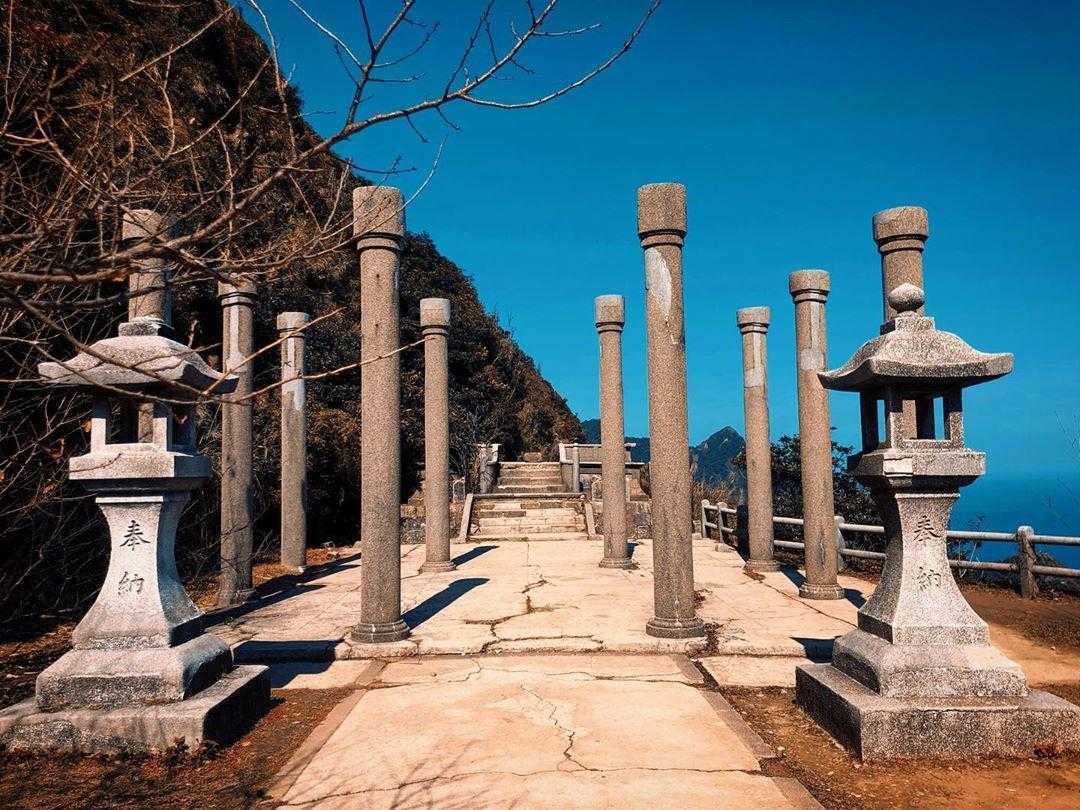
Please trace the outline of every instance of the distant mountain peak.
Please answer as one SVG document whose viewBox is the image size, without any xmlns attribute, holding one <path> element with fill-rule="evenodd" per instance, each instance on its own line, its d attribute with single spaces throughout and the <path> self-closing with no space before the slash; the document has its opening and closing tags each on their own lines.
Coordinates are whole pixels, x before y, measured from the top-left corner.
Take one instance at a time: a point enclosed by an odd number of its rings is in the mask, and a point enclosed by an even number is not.
<svg viewBox="0 0 1080 810">
<path fill-rule="evenodd" d="M 741 487 L 741 477 L 737 471 L 731 468 L 731 462 L 743 449 L 745 443 L 740 433 L 733 426 L 725 426 L 710 435 L 695 447 L 690 448 L 694 479 L 712 485 L 720 484 L 735 477 L 737 487 Z M 640 437 L 627 436 L 625 441 L 637 444 L 631 451 L 631 460 L 636 461 L 647 462 L 649 458 L 650 441 L 648 436 Z M 581 421 L 586 443 L 600 443 L 600 421 L 597 417 Z"/>
</svg>

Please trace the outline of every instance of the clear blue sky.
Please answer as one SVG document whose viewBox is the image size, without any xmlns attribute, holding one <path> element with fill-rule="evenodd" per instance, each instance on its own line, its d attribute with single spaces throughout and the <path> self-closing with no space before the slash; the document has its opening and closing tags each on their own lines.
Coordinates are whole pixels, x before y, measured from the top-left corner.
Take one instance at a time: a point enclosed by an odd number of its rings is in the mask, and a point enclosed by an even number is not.
<svg viewBox="0 0 1080 810">
<path fill-rule="evenodd" d="M 785 278 L 792 269 L 817 266 L 832 273 L 833 292 L 828 307 L 830 362 L 836 366 L 877 330 L 880 320 L 880 269 L 870 230 L 871 214 L 886 207 L 917 203 L 930 211 L 931 234 L 926 253 L 928 309 L 944 327 L 984 350 L 1015 352 L 1014 374 L 967 397 L 968 444 L 988 451 L 991 475 L 999 484 L 1014 475 L 1052 487 L 1077 480 L 1080 415 L 1080 244 L 1080 3 L 827 2 L 823 3 L 666 1 L 634 49 L 616 67 L 577 93 L 538 110 L 515 112 L 455 108 L 450 115 L 463 129 L 450 137 L 436 175 L 408 212 L 410 228 L 424 231 L 473 278 L 481 295 L 582 418 L 598 414 L 593 296 L 612 292 L 626 295 L 629 317 L 624 343 L 627 434 L 647 433 L 642 258 L 635 230 L 635 188 L 649 181 L 680 181 L 688 187 L 690 222 L 685 254 L 686 320 L 691 440 L 696 442 L 726 424 L 742 429 L 740 354 L 735 309 L 756 304 L 772 307 L 770 382 L 773 435 L 796 432 L 792 311 Z M 548 40 L 524 59 L 536 76 L 519 73 L 496 89 L 501 97 L 525 96 L 571 75 L 619 42 L 647 0 L 564 1 L 563 23 L 603 21 L 603 28 L 575 41 Z M 313 126 L 332 130 L 349 99 L 350 85 L 324 39 L 281 0 L 269 4 L 286 68 L 300 88 Z M 427 78 L 407 87 L 381 86 L 371 108 L 387 107 L 442 79 L 455 60 L 478 2 L 420 2 L 416 17 L 443 22 L 431 46 L 408 65 Z M 433 142 L 425 146 L 402 124 L 376 130 L 339 150 L 362 165 L 380 165 L 399 155 L 422 170 L 398 183 L 408 192 L 418 185 L 446 128 L 434 117 L 416 122 Z M 359 49 L 355 4 L 323 0 L 308 7 Z M 858 434 L 855 396 L 835 394 L 832 399 L 837 438 L 853 444 Z M 394 4 L 371 2 L 380 17 Z"/>
</svg>

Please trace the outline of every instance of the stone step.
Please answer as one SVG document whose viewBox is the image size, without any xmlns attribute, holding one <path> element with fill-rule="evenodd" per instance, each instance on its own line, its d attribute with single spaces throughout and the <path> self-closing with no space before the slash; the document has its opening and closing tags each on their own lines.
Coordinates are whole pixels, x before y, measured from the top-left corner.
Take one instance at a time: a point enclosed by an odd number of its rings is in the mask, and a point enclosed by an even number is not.
<svg viewBox="0 0 1080 810">
<path fill-rule="evenodd" d="M 576 515 L 550 519 L 540 519 L 531 517 L 502 519 L 482 519 L 477 523 L 478 531 L 492 532 L 498 530 L 505 530 L 512 533 L 554 530 L 565 528 L 570 529 L 584 529 L 584 520 Z"/>
<path fill-rule="evenodd" d="M 496 485 L 508 488 L 533 485 L 553 485 L 564 486 L 560 476 L 546 477 L 538 477 L 516 478 L 506 478 L 500 477 Z"/>
<path fill-rule="evenodd" d="M 530 513 L 518 515 L 490 514 L 479 516 L 473 521 L 474 525 L 488 525 L 503 524 L 507 525 L 528 524 L 544 525 L 542 524 L 571 523 L 583 520 L 583 516 L 570 512 L 561 512 L 555 513 L 543 512 L 541 513 Z"/>
<path fill-rule="evenodd" d="M 558 498 L 542 499 L 525 497 L 521 498 L 489 499 L 474 502 L 474 511 L 478 513 L 493 511 L 519 511 L 557 509 L 568 509 L 580 512 L 580 501 Z"/>
<path fill-rule="evenodd" d="M 564 491 L 563 485 L 559 483 L 557 484 L 529 484 L 512 486 L 501 484 L 497 485 L 495 491 L 499 493 L 503 492 L 516 494 L 521 493 L 558 493 Z"/>
<path fill-rule="evenodd" d="M 560 465 L 559 461 L 539 462 L 508 462 L 500 462 L 500 469 L 549 469 L 553 468 L 557 469 Z"/>
<path fill-rule="evenodd" d="M 499 482 L 516 482 L 520 484 L 526 484 L 537 481 L 563 481 L 563 476 L 558 474 L 557 470 L 550 474 L 546 473 L 539 475 L 532 473 L 504 473 L 499 476 Z"/>
<path fill-rule="evenodd" d="M 585 532 L 556 532 L 554 533 L 531 533 L 527 535 L 509 535 L 470 533 L 470 541 L 501 542 L 518 541 L 522 542 L 541 541 L 576 541 L 589 539 Z"/>
</svg>

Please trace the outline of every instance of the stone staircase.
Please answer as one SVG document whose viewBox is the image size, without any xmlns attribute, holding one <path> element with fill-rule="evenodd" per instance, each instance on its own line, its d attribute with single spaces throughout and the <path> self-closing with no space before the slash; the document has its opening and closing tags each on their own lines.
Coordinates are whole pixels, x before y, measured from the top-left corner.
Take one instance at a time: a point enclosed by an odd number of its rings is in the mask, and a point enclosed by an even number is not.
<svg viewBox="0 0 1080 810">
<path fill-rule="evenodd" d="M 499 479 L 493 493 L 474 502 L 469 536 L 474 541 L 578 540 L 587 539 L 583 496 L 565 492 L 557 462 L 505 462 L 500 465 Z"/>
</svg>

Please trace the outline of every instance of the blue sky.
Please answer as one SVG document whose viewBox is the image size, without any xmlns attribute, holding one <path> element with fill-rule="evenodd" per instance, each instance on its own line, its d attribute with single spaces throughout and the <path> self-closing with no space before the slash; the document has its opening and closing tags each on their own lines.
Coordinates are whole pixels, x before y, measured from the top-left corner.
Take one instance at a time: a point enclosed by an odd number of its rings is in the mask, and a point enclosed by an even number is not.
<svg viewBox="0 0 1080 810">
<path fill-rule="evenodd" d="M 691 441 L 727 424 L 743 429 L 737 307 L 769 305 L 774 322 L 769 338 L 773 435 L 797 431 L 792 311 L 785 278 L 794 268 L 817 267 L 831 272 L 833 291 L 828 307 L 830 363 L 838 366 L 880 323 L 880 269 L 869 226 L 873 212 L 896 205 L 921 204 L 930 212 L 931 234 L 925 258 L 928 311 L 979 349 L 1016 353 L 1014 374 L 970 393 L 966 400 L 968 443 L 989 452 L 990 480 L 1046 481 L 1029 497 L 1080 478 L 1080 336 L 1080 261 L 1077 242 L 1080 220 L 1080 3 L 717 2 L 666 1 L 633 50 L 617 66 L 577 93 L 534 111 L 508 112 L 455 108 L 449 115 L 462 129 L 451 134 L 434 178 L 408 210 L 410 228 L 429 232 L 441 249 L 473 278 L 480 294 L 580 416 L 598 414 L 593 296 L 609 293 L 626 295 L 628 315 L 624 352 L 628 434 L 647 433 L 642 257 L 635 230 L 635 189 L 644 182 L 679 181 L 688 187 L 690 222 L 685 254 L 686 320 Z M 524 58 L 535 74 L 516 73 L 496 89 L 501 98 L 523 97 L 573 75 L 616 45 L 646 5 L 645 0 L 563 2 L 562 24 L 602 21 L 602 28 L 574 40 L 546 40 Z M 350 96 L 350 84 L 324 38 L 280 0 L 267 5 L 287 71 L 300 88 L 311 123 L 322 132 L 333 130 Z M 415 17 L 443 22 L 431 46 L 407 65 L 425 76 L 412 86 L 381 85 L 369 109 L 390 108 L 443 80 L 458 54 L 479 2 L 420 2 Z M 398 155 L 421 170 L 399 180 L 406 193 L 418 186 L 447 127 L 433 117 L 416 122 L 432 143 L 422 144 L 404 124 L 375 129 L 338 150 L 363 166 L 382 165 Z M 307 6 L 356 48 L 362 47 L 353 4 L 324 0 Z M 855 396 L 834 394 L 831 411 L 839 439 L 853 444 L 858 434 Z M 377 22 L 393 4 L 371 2 Z M 518 4 L 504 2 L 498 19 L 506 21 Z"/>
</svg>

